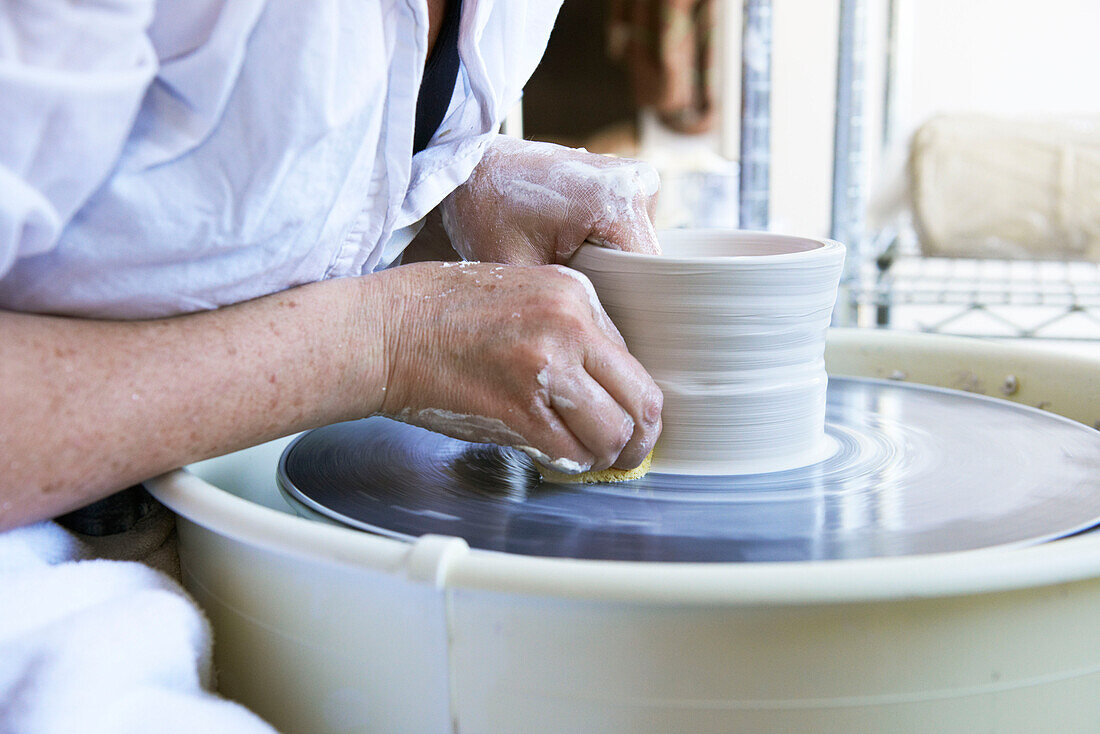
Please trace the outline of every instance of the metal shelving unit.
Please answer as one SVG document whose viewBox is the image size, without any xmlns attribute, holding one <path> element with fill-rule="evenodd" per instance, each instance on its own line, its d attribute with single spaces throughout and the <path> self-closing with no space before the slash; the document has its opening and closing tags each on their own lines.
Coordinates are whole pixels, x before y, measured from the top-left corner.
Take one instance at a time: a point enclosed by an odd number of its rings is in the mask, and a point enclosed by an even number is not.
<svg viewBox="0 0 1100 734">
<path fill-rule="evenodd" d="M 990 337 L 1100 340 L 1100 263 L 1079 261 L 1012 260 L 929 257 L 920 256 L 912 232 L 881 232 L 877 256 L 863 264 L 849 292 L 853 303 L 859 312 L 873 311 L 875 326 L 882 327 L 900 324 L 927 332 Z"/>
<path fill-rule="evenodd" d="M 842 288 L 842 308 L 837 310 L 842 323 L 873 324 L 878 327 L 900 326 L 927 332 L 989 337 L 1100 340 L 1100 263 L 1081 261 L 1012 260 L 951 258 L 922 256 L 916 233 L 910 229 L 867 233 L 861 218 L 866 205 L 866 190 L 861 177 L 861 142 L 865 109 L 863 61 L 866 51 L 865 0 L 841 0 L 838 60 L 832 237 L 847 243 L 851 257 Z M 883 146 L 896 140 L 899 3 L 906 0 L 888 0 L 888 33 L 885 65 Z"/>
<path fill-rule="evenodd" d="M 866 0 L 840 0 L 834 145 L 833 190 L 831 208 L 831 237 L 849 246 L 843 289 L 846 293 L 859 274 L 864 233 L 863 214 L 866 202 L 866 184 L 864 147 L 865 113 Z M 769 223 L 771 52 L 773 45 L 772 0 L 744 0 L 742 6 L 740 139 L 739 154 L 739 222 L 742 229 L 768 229 Z M 841 324 L 852 323 L 855 312 L 845 308 L 852 300 L 843 296 L 835 320 Z"/>
<path fill-rule="evenodd" d="M 838 325 L 894 326 L 931 332 L 982 336 L 1100 340 L 1100 263 L 958 259 L 922 256 L 915 232 L 910 229 L 869 232 L 864 217 L 868 196 L 868 95 L 869 0 L 839 0 L 830 237 L 845 243 L 849 254 L 834 320 Z M 770 214 L 773 0 L 741 0 L 740 57 L 725 59 L 722 72 L 740 73 L 740 99 L 721 100 L 722 131 L 739 129 L 738 145 L 722 144 L 722 154 L 738 160 L 738 219 L 741 229 L 768 229 Z M 900 40 L 904 33 L 904 3 L 916 0 L 883 0 L 887 3 L 881 139 L 884 147 L 898 141 Z M 736 12 L 736 0 L 727 0 L 720 13 Z M 720 34 L 728 24 L 719 22 Z"/>
</svg>

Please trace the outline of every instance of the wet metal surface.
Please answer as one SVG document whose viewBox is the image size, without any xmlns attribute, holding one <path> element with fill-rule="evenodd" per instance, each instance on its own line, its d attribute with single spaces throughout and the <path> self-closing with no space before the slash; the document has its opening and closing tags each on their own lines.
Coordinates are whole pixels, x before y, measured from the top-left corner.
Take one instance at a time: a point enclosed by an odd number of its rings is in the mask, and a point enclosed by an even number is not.
<svg viewBox="0 0 1100 734">
<path fill-rule="evenodd" d="M 475 548 L 530 555 L 598 559 L 670 561 L 791 561 L 910 555 L 1042 542 L 1086 529 L 1100 522 L 1100 431 L 1024 406 L 949 390 L 871 380 L 832 377 L 829 384 L 826 431 L 838 448 L 829 458 L 811 466 L 783 472 L 733 476 L 689 476 L 653 473 L 633 482 L 593 485 L 542 484 L 530 458 L 517 451 L 492 445 L 467 443 L 380 417 L 345 423 L 309 431 L 287 448 L 278 470 L 282 490 L 309 508 L 354 527 L 396 538 L 413 538 L 426 533 L 460 536 Z"/>
</svg>

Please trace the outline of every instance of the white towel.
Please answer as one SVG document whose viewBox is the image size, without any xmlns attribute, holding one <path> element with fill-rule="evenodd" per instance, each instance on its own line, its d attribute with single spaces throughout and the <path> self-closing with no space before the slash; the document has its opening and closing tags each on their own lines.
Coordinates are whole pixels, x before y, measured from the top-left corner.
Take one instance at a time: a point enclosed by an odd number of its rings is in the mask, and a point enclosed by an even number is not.
<svg viewBox="0 0 1100 734">
<path fill-rule="evenodd" d="M 209 692 L 212 682 L 210 625 L 176 581 L 138 562 L 89 559 L 96 551 L 54 523 L 46 522 L 0 534 L 0 734 L 120 734 L 144 732 L 275 734 L 273 729 L 252 713 Z"/>
</svg>

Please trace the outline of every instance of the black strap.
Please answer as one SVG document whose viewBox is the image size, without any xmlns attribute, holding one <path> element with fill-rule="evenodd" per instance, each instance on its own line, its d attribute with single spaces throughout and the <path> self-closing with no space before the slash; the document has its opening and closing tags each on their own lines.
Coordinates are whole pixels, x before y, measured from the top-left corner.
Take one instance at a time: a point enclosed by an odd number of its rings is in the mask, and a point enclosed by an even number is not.
<svg viewBox="0 0 1100 734">
<path fill-rule="evenodd" d="M 97 536 L 114 535 L 131 529 L 157 506 L 156 501 L 140 483 L 77 510 L 55 518 L 58 523 L 67 529 L 84 535 Z"/>
<path fill-rule="evenodd" d="M 448 0 L 439 33 L 431 53 L 426 62 L 417 100 L 413 148 L 414 155 L 425 148 L 443 120 L 455 88 L 459 66 L 458 41 L 461 0 Z"/>
</svg>

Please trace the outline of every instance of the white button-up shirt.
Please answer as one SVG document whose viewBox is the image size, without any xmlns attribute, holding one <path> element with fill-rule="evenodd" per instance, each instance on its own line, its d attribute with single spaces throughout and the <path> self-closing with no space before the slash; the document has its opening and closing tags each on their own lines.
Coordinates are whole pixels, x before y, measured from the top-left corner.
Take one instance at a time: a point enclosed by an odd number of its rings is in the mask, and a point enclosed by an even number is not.
<svg viewBox="0 0 1100 734">
<path fill-rule="evenodd" d="M 386 246 L 393 233 L 418 221 L 469 175 L 542 54 L 561 0 L 463 0 L 459 38 L 460 72 L 448 110 L 428 149 L 412 157 L 415 107 L 427 50 L 427 8 L 424 0 L 160 0 L 93 0 L 76 4 L 30 1 L 0 7 L 0 308 L 112 318 L 154 317 L 217 307 L 318 280 L 372 272 L 397 254 Z"/>
</svg>

